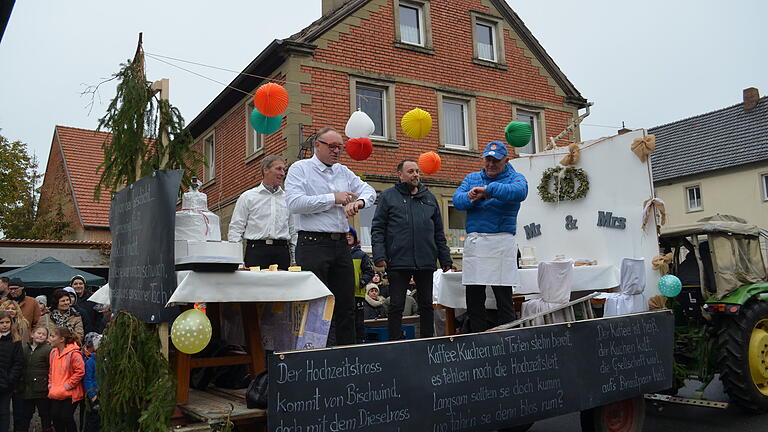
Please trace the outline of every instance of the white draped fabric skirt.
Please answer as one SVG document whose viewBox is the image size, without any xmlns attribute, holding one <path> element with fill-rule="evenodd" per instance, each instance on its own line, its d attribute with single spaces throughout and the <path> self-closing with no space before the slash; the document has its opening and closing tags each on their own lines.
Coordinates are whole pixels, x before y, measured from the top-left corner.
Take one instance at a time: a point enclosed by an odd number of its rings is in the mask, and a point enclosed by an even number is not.
<svg viewBox="0 0 768 432">
<path fill-rule="evenodd" d="M 486 285 L 519 286 L 520 282 L 517 264 L 517 254 L 518 248 L 514 234 L 509 233 L 497 233 L 493 234 L 477 233 L 469 233 L 465 239 L 462 264 L 462 285 Z"/>
</svg>

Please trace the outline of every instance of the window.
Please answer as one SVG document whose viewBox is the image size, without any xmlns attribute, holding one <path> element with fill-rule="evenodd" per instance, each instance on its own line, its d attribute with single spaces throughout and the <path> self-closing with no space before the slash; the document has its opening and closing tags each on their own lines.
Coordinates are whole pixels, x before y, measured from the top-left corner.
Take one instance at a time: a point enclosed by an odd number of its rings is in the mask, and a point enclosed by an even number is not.
<svg viewBox="0 0 768 432">
<path fill-rule="evenodd" d="M 485 21 L 476 21 L 475 28 L 477 48 L 477 56 L 479 59 L 493 62 L 497 62 L 496 47 L 495 24 Z"/>
<path fill-rule="evenodd" d="M 372 221 L 377 207 L 377 203 L 375 203 L 371 206 L 360 210 L 359 215 L 360 228 L 358 232 L 358 239 L 362 247 L 372 247 L 371 234 Z"/>
<path fill-rule="evenodd" d="M 768 174 L 762 174 L 761 176 L 763 195 L 763 199 L 764 201 L 768 201 Z"/>
<path fill-rule="evenodd" d="M 447 242 L 449 247 L 454 248 L 460 248 L 464 246 L 464 242 L 466 235 L 465 226 L 466 228 L 466 212 L 455 209 L 451 202 L 449 203 L 448 210 L 448 229 Z"/>
<path fill-rule="evenodd" d="M 443 132 L 444 140 L 443 144 L 447 147 L 452 147 L 466 149 L 468 148 L 468 124 L 467 117 L 468 105 L 466 101 L 444 98 L 442 102 L 442 117 L 441 121 Z"/>
<path fill-rule="evenodd" d="M 401 42 L 422 46 L 424 45 L 424 16 L 422 7 L 419 5 L 407 3 L 401 3 L 399 7 L 400 31 L 400 38 Z"/>
<path fill-rule="evenodd" d="M 538 140 L 537 136 L 538 132 L 538 113 L 519 110 L 517 110 L 516 117 L 516 121 L 527 123 L 531 125 L 532 131 L 531 139 L 528 144 L 518 149 L 518 153 L 523 154 L 533 154 L 537 152 L 538 146 Z"/>
<path fill-rule="evenodd" d="M 387 120 L 386 122 L 387 112 L 386 89 L 373 86 L 358 84 L 356 88 L 356 109 L 360 109 L 364 112 L 372 119 L 375 126 L 373 137 L 383 138 L 387 137 Z"/>
<path fill-rule="evenodd" d="M 686 192 L 688 207 L 688 212 L 694 211 L 698 211 L 703 209 L 701 196 L 700 185 L 695 186 L 687 187 Z"/>
<path fill-rule="evenodd" d="M 206 137 L 203 144 L 204 150 L 204 154 L 206 161 L 207 165 L 204 166 L 203 171 L 203 182 L 207 182 L 215 178 L 215 138 L 213 133 L 212 133 Z"/>
<path fill-rule="evenodd" d="M 253 101 L 247 105 L 246 112 L 246 135 L 247 139 L 246 146 L 246 157 L 250 156 L 259 152 L 263 149 L 264 141 L 264 136 L 256 131 L 252 126 L 250 122 L 250 116 L 254 109 Z"/>
</svg>

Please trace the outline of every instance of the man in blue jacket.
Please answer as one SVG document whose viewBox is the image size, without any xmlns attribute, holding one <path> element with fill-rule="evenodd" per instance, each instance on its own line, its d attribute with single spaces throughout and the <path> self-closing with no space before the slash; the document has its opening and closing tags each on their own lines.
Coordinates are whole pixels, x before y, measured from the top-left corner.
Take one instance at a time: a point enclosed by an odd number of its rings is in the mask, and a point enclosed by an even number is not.
<svg viewBox="0 0 768 432">
<path fill-rule="evenodd" d="M 491 285 L 495 296 L 499 323 L 507 323 L 515 320 L 515 312 L 512 297 L 512 287 L 519 285 L 519 276 L 517 272 L 516 218 L 522 201 L 527 197 L 528 187 L 525 177 L 515 171 L 510 164 L 506 145 L 501 142 L 489 142 L 483 152 L 484 170 L 468 174 L 453 196 L 453 204 L 456 209 L 467 211 L 466 226 L 467 235 L 464 245 L 462 282 L 466 289 L 466 302 L 471 331 L 476 332 L 484 331 L 491 327 L 485 308 L 485 285 Z"/>
</svg>

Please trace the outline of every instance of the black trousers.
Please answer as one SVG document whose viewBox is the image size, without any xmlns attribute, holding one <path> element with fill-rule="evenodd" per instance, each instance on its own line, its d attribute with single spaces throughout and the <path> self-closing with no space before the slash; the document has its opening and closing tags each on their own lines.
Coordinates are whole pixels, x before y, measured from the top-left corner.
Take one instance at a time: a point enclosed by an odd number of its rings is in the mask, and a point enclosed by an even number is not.
<svg viewBox="0 0 768 432">
<path fill-rule="evenodd" d="M 300 232 L 296 249 L 296 260 L 303 270 L 312 271 L 328 288 L 335 297 L 335 304 L 329 337 L 329 345 L 347 345 L 355 343 L 355 309 L 354 284 L 354 269 L 349 246 L 344 235 L 337 236 L 336 240 L 327 235 L 317 235 L 313 233 Z"/>
<path fill-rule="evenodd" d="M 488 318 L 488 314 L 485 307 L 486 295 L 486 287 L 482 285 L 466 285 L 466 292 L 467 313 L 470 321 L 470 328 L 472 332 L 482 332 L 495 326 Z M 516 314 L 512 297 L 513 291 L 512 286 L 492 286 L 497 306 L 497 325 L 509 323 L 516 319 Z"/>
<path fill-rule="evenodd" d="M 245 266 L 250 267 L 259 266 L 263 268 L 267 268 L 273 264 L 277 264 L 279 269 L 283 270 L 287 270 L 290 265 L 290 255 L 289 246 L 284 244 L 280 245 L 275 244 L 271 245 L 260 243 L 250 242 L 246 242 L 246 249 L 244 259 Z"/>
<path fill-rule="evenodd" d="M 54 428 L 56 432 L 77 432 L 77 427 L 74 418 L 74 413 L 76 405 L 70 398 L 63 400 L 50 399 L 50 412 Z"/>
<path fill-rule="evenodd" d="M 15 431 L 28 431 L 36 408 L 37 409 L 41 422 L 41 426 L 43 430 L 50 430 L 51 426 L 50 407 L 50 400 L 46 398 L 37 398 L 33 399 L 24 399 L 23 418 L 17 423 L 15 423 Z"/>
<path fill-rule="evenodd" d="M 416 298 L 420 319 L 420 338 L 432 337 L 434 333 L 433 284 L 433 270 L 389 270 L 389 285 L 390 302 L 388 310 L 388 340 L 399 340 L 402 336 L 401 326 L 406 294 L 411 276 L 413 276 L 416 286 Z"/>
</svg>

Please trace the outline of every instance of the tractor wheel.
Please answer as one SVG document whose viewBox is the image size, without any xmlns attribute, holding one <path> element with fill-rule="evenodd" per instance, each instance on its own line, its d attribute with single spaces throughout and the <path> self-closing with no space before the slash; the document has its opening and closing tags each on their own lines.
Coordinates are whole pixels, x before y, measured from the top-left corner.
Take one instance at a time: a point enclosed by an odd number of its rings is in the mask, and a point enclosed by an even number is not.
<svg viewBox="0 0 768 432">
<path fill-rule="evenodd" d="M 643 397 L 637 397 L 582 411 L 581 414 L 581 426 L 582 432 L 642 432 L 645 416 L 645 403 Z"/>
<path fill-rule="evenodd" d="M 733 402 L 748 411 L 757 413 L 768 411 L 768 303 L 761 301 L 751 301 L 743 305 L 739 314 L 733 318 L 723 322 L 719 334 L 719 355 L 718 362 L 722 368 L 721 378 L 725 391 Z"/>
<path fill-rule="evenodd" d="M 534 423 L 530 423 L 528 424 L 524 424 L 506 428 L 498 429 L 497 432 L 526 432 L 532 427 Z"/>
</svg>

